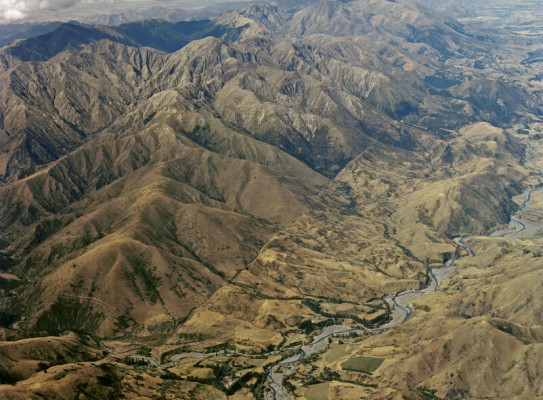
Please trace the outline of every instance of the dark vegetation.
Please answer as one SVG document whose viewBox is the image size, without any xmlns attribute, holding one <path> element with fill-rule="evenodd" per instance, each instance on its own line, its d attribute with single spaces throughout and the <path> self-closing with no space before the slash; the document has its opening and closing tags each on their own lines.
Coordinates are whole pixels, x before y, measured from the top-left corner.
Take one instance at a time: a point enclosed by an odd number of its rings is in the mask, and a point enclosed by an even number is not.
<svg viewBox="0 0 543 400">
<path fill-rule="evenodd" d="M 366 373 L 369 374 L 373 373 L 382 363 L 386 359 L 380 358 L 359 356 L 348 360 L 342 364 L 342 369 L 347 370 Z"/>
<path fill-rule="evenodd" d="M 59 335 L 68 331 L 78 331 L 90 334 L 95 333 L 106 316 L 101 311 L 97 311 L 92 303 L 87 300 L 81 300 L 73 298 L 61 298 L 57 299 L 49 309 L 39 315 L 34 325 L 28 328 L 33 332 L 37 333 L 42 332 L 52 335 Z"/>
<path fill-rule="evenodd" d="M 140 253 L 135 255 L 128 257 L 129 262 L 132 267 L 132 271 L 128 270 L 125 270 L 125 279 L 132 284 L 131 285 L 134 291 L 142 300 L 147 299 L 154 305 L 159 300 L 161 304 L 165 304 L 160 294 L 159 287 L 161 283 L 161 279 L 154 274 L 156 267 L 151 267 L 151 261 L 149 256 L 144 253 Z M 143 294 L 140 288 L 137 282 L 141 282 L 143 286 Z"/>
<path fill-rule="evenodd" d="M 220 343 L 220 344 L 207 347 L 204 349 L 204 353 L 208 354 L 211 353 L 215 353 L 220 351 L 224 351 L 226 352 L 230 350 L 235 352 L 236 348 L 233 344 L 232 344 L 228 342 L 223 342 L 225 343 Z"/>
<path fill-rule="evenodd" d="M 315 301 L 306 299 L 302 301 L 302 303 L 316 313 L 328 318 L 332 321 L 344 319 L 350 319 L 363 325 L 368 328 L 374 328 L 383 325 L 391 320 L 392 311 L 388 303 L 384 302 L 382 303 L 382 307 L 375 305 L 369 305 L 374 313 L 379 309 L 384 309 L 385 313 L 371 320 L 367 320 L 366 318 L 361 318 L 355 314 L 339 314 L 341 313 L 334 314 L 323 311 L 320 303 Z M 317 323 L 310 323 L 312 322 L 307 320 L 301 322 L 298 327 L 308 333 L 317 327 L 328 326 L 325 321 Z"/>
<path fill-rule="evenodd" d="M 229 361 L 224 362 L 216 362 L 212 365 L 213 377 L 202 378 L 189 375 L 186 379 L 170 371 L 165 371 L 160 377 L 165 380 L 186 380 L 212 386 L 229 396 L 234 394 L 243 388 L 249 388 L 257 399 L 263 399 L 264 388 L 264 384 L 266 380 L 266 375 L 252 371 L 247 373 L 236 379 L 234 376 L 235 370 L 231 365 Z M 232 380 L 233 384 L 227 388 L 226 380 Z M 195 364 L 195 368 L 202 365 L 208 366 L 208 363 L 201 363 Z M 249 384 L 255 377 L 256 381 L 253 384 Z"/>
</svg>

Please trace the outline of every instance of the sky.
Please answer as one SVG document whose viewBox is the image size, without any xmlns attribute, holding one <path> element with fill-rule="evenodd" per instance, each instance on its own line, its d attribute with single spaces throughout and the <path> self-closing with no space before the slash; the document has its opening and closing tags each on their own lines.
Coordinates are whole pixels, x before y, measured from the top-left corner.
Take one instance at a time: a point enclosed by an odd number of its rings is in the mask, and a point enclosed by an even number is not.
<svg viewBox="0 0 543 400">
<path fill-rule="evenodd" d="M 19 20 L 32 15 L 48 10 L 53 10 L 72 7 L 76 4 L 85 1 L 83 0 L 0 0 L 0 13 L 5 20 Z"/>
<path fill-rule="evenodd" d="M 195 6 L 199 5 L 203 6 L 220 2 L 216 0 L 177 0 L 173 1 L 145 0 L 133 0 L 129 1 L 123 0 L 0 0 L 0 18 L 9 21 L 18 21 L 31 17 L 37 17 L 44 13 L 54 13 L 61 14 L 62 12 L 79 8 L 118 9 L 124 6 L 129 6 L 134 8 L 161 5 L 185 7 Z"/>
</svg>

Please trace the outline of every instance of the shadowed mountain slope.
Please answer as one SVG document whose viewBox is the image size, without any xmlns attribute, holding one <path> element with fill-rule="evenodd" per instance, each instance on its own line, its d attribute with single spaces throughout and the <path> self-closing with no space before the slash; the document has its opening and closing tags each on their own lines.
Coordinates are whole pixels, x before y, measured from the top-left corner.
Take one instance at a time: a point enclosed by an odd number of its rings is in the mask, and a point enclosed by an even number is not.
<svg viewBox="0 0 543 400">
<path fill-rule="evenodd" d="M 508 75 L 509 60 L 482 71 L 473 60 L 490 64 L 501 57 L 484 39 L 455 21 L 407 1 L 322 1 L 291 10 L 273 5 L 256 5 L 209 20 L 174 23 L 151 19 L 114 27 L 86 27 L 67 23 L 49 34 L 15 43 L 0 50 L 4 63 L 0 78 L 0 333 L 8 339 L 62 334 L 70 330 L 98 336 L 115 352 L 105 361 L 95 361 L 91 343 L 81 343 L 86 350 L 81 359 L 65 357 L 51 368 L 55 375 L 38 370 L 30 353 L 23 376 L 12 378 L 21 367 L 17 361 L 1 372 L 19 382 L 15 388 L 0 387 L 0 394 L 41 396 L 40 385 L 52 387 L 45 399 L 80 386 L 108 397 L 98 383 L 108 381 L 112 389 L 144 397 L 163 396 L 189 398 L 199 390 L 226 390 L 221 361 L 185 360 L 164 375 L 141 378 L 125 356 L 152 356 L 164 363 L 173 355 L 188 352 L 214 353 L 218 348 L 263 353 L 262 363 L 240 358 L 237 372 L 251 370 L 239 393 L 261 393 L 267 365 L 275 362 L 269 350 L 291 348 L 311 340 L 312 333 L 330 324 L 376 327 L 389 320 L 392 312 L 385 295 L 427 286 L 429 270 L 462 253 L 453 236 L 489 233 L 519 208 L 513 198 L 537 180 L 536 173 L 522 166 L 527 145 L 497 126 L 528 121 L 541 110 L 535 85 L 526 84 L 522 68 Z M 428 368 L 425 375 L 409 376 L 385 363 L 378 384 L 364 377 L 364 391 L 386 388 L 390 394 L 409 395 L 413 385 L 445 382 L 466 391 L 474 385 L 435 377 L 447 369 Z M 460 328 L 503 340 L 494 315 L 477 314 L 493 320 L 460 323 Z M 480 298 L 473 296 L 473 308 L 452 295 L 454 312 L 476 315 Z M 412 361 L 412 370 L 423 370 L 407 345 L 393 352 L 396 359 Z M 65 337 L 60 344 L 41 344 L 60 354 L 81 338 Z M 465 330 L 454 331 L 443 325 L 454 346 L 465 346 Z M 450 361 L 461 368 L 474 360 L 462 356 Z M 388 332 L 372 342 L 384 346 L 391 340 Z M 357 382 L 357 375 L 341 375 L 344 380 Z M 528 340 L 540 339 L 517 328 Z"/>
<path fill-rule="evenodd" d="M 479 41 L 466 36 L 460 26 L 410 3 L 323 1 L 291 13 L 275 6 L 261 5 L 229 13 L 210 21 L 171 23 L 150 20 L 112 28 L 91 28 L 66 24 L 52 33 L 3 48 L 4 54 L 18 55 L 19 62 L 0 76 L 2 152 L 1 218 L 3 251 L 19 277 L 41 276 L 19 282 L 19 298 L 33 297 L 36 302 L 24 305 L 11 298 L 17 313 L 36 316 L 26 324 L 29 330 L 61 332 L 66 321 L 55 320 L 53 310 L 64 307 L 69 316 L 83 302 L 80 326 L 110 335 L 128 330 L 142 333 L 158 313 L 169 328 L 244 269 L 272 292 L 287 294 L 294 286 L 305 287 L 300 273 L 289 273 L 291 284 L 270 284 L 262 271 L 281 270 L 282 255 L 261 253 L 278 230 L 302 243 L 299 218 L 313 220 L 326 209 L 353 216 L 346 225 L 370 228 L 376 236 L 391 234 L 369 226 L 384 217 L 402 242 L 413 248 L 420 258 L 406 252 L 405 267 L 393 269 L 384 253 L 372 256 L 378 272 L 409 281 L 420 279 L 421 259 L 435 260 L 452 251 L 443 236 L 458 232 L 489 229 L 493 224 L 505 222 L 507 211 L 514 208 L 508 196 L 514 194 L 512 169 L 498 180 L 487 166 L 468 179 L 468 166 L 438 176 L 447 167 L 439 162 L 429 171 L 419 155 L 426 153 L 433 159 L 462 157 L 461 166 L 480 153 L 479 144 L 462 147 L 465 140 L 442 129 L 470 122 L 474 110 L 489 105 L 472 100 L 468 83 L 437 90 L 427 78 L 446 70 L 449 77 L 461 72 L 441 62 L 446 54 L 462 59 L 457 47 L 463 40 L 475 51 L 486 52 Z M 467 188 L 485 181 L 491 194 L 504 190 L 507 195 L 487 209 L 482 201 L 472 213 L 461 206 L 482 194 L 475 190 L 453 198 L 457 206 L 421 203 L 418 197 L 406 208 L 418 210 L 417 226 L 440 245 L 427 253 L 410 239 L 412 231 L 400 229 L 413 214 L 388 201 L 375 208 L 371 199 L 377 194 L 391 197 L 391 191 L 362 193 L 370 174 L 387 187 L 397 186 L 399 197 L 405 195 L 405 174 L 385 177 L 398 166 L 389 163 L 398 158 L 413 164 L 412 173 L 421 179 L 432 174 L 437 179 L 459 179 Z M 303 291 L 345 297 L 346 290 L 314 282 Z M 382 293 L 382 289 L 368 289 L 359 281 L 356 300 Z M 521 156 L 517 143 L 499 149 L 504 159 Z M 502 104 L 513 114 L 529 103 L 507 101 Z M 165 48 L 166 42 L 171 54 L 132 45 L 136 44 Z M 326 258 L 337 250 L 329 243 L 320 252 Z M 388 236 L 379 245 L 398 248 Z M 434 209 L 435 218 L 424 218 L 426 208 Z M 412 24 L 431 35 L 413 34 Z M 449 37 L 448 45 L 428 40 Z M 329 180 L 339 175 L 342 186 Z M 50 47 L 39 45 L 39 41 L 56 43 Z M 123 299 L 113 287 L 123 287 Z M 452 155 L 441 156 L 445 146 Z"/>
</svg>

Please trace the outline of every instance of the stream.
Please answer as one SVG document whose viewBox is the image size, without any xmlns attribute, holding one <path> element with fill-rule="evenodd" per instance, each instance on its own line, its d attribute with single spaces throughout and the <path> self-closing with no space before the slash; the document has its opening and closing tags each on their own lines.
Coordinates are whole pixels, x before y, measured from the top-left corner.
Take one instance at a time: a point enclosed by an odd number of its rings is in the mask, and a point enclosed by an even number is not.
<svg viewBox="0 0 543 400">
<path fill-rule="evenodd" d="M 266 368 L 268 372 L 267 379 L 271 390 L 265 394 L 265 400 L 291 400 L 290 396 L 282 384 L 284 377 L 294 372 L 298 363 L 305 358 L 326 349 L 330 337 L 354 333 L 358 335 L 370 332 L 377 333 L 394 327 L 408 320 L 413 311 L 411 303 L 418 298 L 427 293 L 434 292 L 438 289 L 442 281 L 450 276 L 455 270 L 454 259 L 450 259 L 441 267 L 428 270 L 429 284 L 421 290 L 406 290 L 393 296 L 389 295 L 385 299 L 393 309 L 391 320 L 379 327 L 371 329 L 353 329 L 348 327 L 337 325 L 325 327 L 321 333 L 315 337 L 311 343 L 282 349 L 263 354 L 268 356 L 277 355 L 286 350 L 299 350 L 299 353 L 289 358 L 280 361 Z M 132 356 L 131 360 L 142 361 L 161 369 L 171 368 L 180 360 L 186 358 L 203 359 L 226 354 L 224 350 L 212 353 L 181 353 L 172 355 L 169 362 L 161 365 L 155 358 L 143 356 Z M 467 251 L 469 255 L 461 258 L 459 260 L 476 254 L 464 242 L 462 238 L 453 239 Z M 228 354 L 253 357 L 253 355 L 230 351 Z"/>
<path fill-rule="evenodd" d="M 306 345 L 300 346 L 300 353 L 287 359 L 281 361 L 269 367 L 267 379 L 272 390 L 265 395 L 266 400 L 291 400 L 290 396 L 282 384 L 284 377 L 295 372 L 298 362 L 310 355 L 323 351 L 328 346 L 328 338 L 338 336 L 354 333 L 358 335 L 370 332 L 380 332 L 394 327 L 408 320 L 413 311 L 411 303 L 426 293 L 435 292 L 439 287 L 442 281 L 450 276 L 455 270 L 454 258 L 446 262 L 442 267 L 430 269 L 428 272 L 430 280 L 428 286 L 420 290 L 407 290 L 392 296 L 387 296 L 385 299 L 394 309 L 391 320 L 385 324 L 377 328 L 369 329 L 352 329 L 342 326 L 335 325 L 324 328 L 321 334 L 315 337 L 311 343 Z M 469 255 L 461 258 L 459 260 L 476 254 L 464 243 L 463 238 L 455 238 L 454 240 L 467 251 Z"/>
<path fill-rule="evenodd" d="M 490 237 L 503 237 L 501 238 L 509 237 L 524 237 L 535 233 L 543 229 L 543 225 L 540 223 L 521 218 L 524 211 L 525 211 L 532 200 L 532 194 L 543 189 L 543 183 L 541 186 L 531 189 L 524 193 L 525 197 L 525 201 L 521 205 L 518 212 L 512 216 L 511 216 L 509 224 L 513 227 L 513 230 L 503 231 L 497 231 L 491 234 Z M 543 173 L 541 169 L 527 165 L 535 159 L 534 147 L 528 140 L 523 141 L 528 145 L 529 157 L 522 165 L 531 170 L 536 171 L 539 175 L 539 177 L 543 179 Z"/>
<path fill-rule="evenodd" d="M 295 372 L 297 363 L 306 357 L 324 350 L 328 342 L 329 337 L 352 333 L 361 334 L 368 331 L 377 332 L 392 328 L 408 320 L 413 311 L 411 303 L 426 293 L 437 291 L 442 281 L 450 276 L 455 271 L 454 259 L 450 259 L 441 267 L 428 270 L 430 281 L 426 288 L 419 290 L 408 290 L 386 298 L 387 302 L 394 307 L 391 321 L 377 328 L 364 330 L 350 329 L 340 326 L 333 326 L 325 328 L 321 334 L 314 339 L 312 343 L 300 347 L 300 354 L 284 360 L 270 367 L 267 379 L 272 390 L 266 394 L 266 400 L 291 400 L 290 396 L 282 384 L 284 377 Z M 533 234 L 543 229 L 542 224 L 521 218 L 522 213 L 526 210 L 532 199 L 533 193 L 543 189 L 543 185 L 529 190 L 525 193 L 526 198 L 519 209 L 519 211 L 510 218 L 510 224 L 514 229 L 505 232 L 501 231 L 493 233 L 489 237 L 519 237 Z M 522 165 L 538 173 L 543 180 L 543 173 L 540 169 L 526 165 L 535 159 L 534 146 L 529 141 L 525 140 L 530 156 Z M 464 242 L 462 237 L 453 239 L 468 252 L 468 256 L 463 257 L 458 260 L 475 255 L 474 251 Z"/>
<path fill-rule="evenodd" d="M 283 383 L 284 377 L 295 372 L 297 364 L 303 359 L 326 349 L 329 338 L 354 333 L 358 335 L 370 332 L 380 332 L 394 327 L 408 320 L 413 311 L 411 303 L 425 294 L 437 291 L 443 281 L 455 271 L 455 261 L 475 255 L 474 251 L 464 242 L 462 237 L 458 237 L 453 240 L 469 254 L 459 259 L 450 259 L 440 267 L 428 270 L 429 283 L 425 288 L 418 290 L 407 290 L 394 295 L 390 295 L 384 298 L 393 308 L 391 320 L 379 327 L 371 329 L 353 329 L 348 327 L 337 325 L 325 327 L 321 333 L 315 337 L 311 343 L 274 351 L 264 354 L 268 356 L 277 355 L 286 350 L 299 350 L 298 354 L 273 364 L 267 368 L 267 379 L 271 390 L 265 394 L 265 400 L 292 400 Z M 500 231 L 493 233 L 490 237 L 517 237 L 529 235 L 543 229 L 543 225 L 538 223 L 527 220 L 521 218 L 521 214 L 527 207 L 532 200 L 532 193 L 543 189 L 543 183 L 540 187 L 531 189 L 525 193 L 526 198 L 517 213 L 511 217 L 510 224 L 515 229 L 506 232 Z M 171 356 L 169 363 L 161 364 L 152 357 L 138 356 L 133 356 L 132 360 L 139 360 L 163 369 L 172 367 L 180 360 L 186 358 L 202 359 L 226 354 L 223 350 L 215 353 L 181 353 Z M 543 172 L 538 168 L 527 166 L 535 157 L 533 144 L 525 140 L 530 156 L 523 164 L 527 168 L 538 172 L 540 177 L 543 178 Z M 235 352 L 228 353 L 251 357 L 251 355 Z"/>
</svg>

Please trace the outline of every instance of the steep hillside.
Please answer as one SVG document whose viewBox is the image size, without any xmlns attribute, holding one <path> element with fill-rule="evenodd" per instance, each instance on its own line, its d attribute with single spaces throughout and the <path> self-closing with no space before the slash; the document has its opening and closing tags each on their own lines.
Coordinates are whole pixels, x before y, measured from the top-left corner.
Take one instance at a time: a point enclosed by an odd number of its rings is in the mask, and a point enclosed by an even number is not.
<svg viewBox="0 0 543 400">
<path fill-rule="evenodd" d="M 539 146 L 527 148 L 525 137 L 536 140 L 539 87 L 519 48 L 496 49 L 486 36 L 422 6 L 402 0 L 340 1 L 324 0 L 304 6 L 255 5 L 207 20 L 172 23 L 153 19 L 113 27 L 66 24 L 45 35 L 16 42 L 1 49 L 0 98 L 0 336 L 12 342 L 0 343 L 10 361 L 0 372 L 3 380 L 0 393 L 10 398 L 141 398 L 225 398 L 262 398 L 269 366 L 294 355 L 324 329 L 378 328 L 396 316 L 393 293 L 419 290 L 432 281 L 430 270 L 466 252 L 453 237 L 486 234 L 507 224 L 524 190 L 539 185 L 538 172 L 522 164 Z M 473 240 L 478 257 L 457 263 L 462 280 L 445 282 L 446 291 L 418 301 L 414 319 L 381 334 L 364 336 L 325 350 L 331 354 L 311 355 L 295 366 L 292 391 L 308 399 L 320 389 L 331 398 L 347 398 L 358 390 L 369 398 L 411 398 L 514 395 L 514 385 L 501 380 L 528 382 L 522 394 L 539 393 L 539 376 L 533 377 L 540 348 L 540 315 L 531 303 L 520 309 L 508 303 L 521 285 L 536 300 L 537 240 L 531 244 Z M 372 376 L 341 367 L 352 357 L 371 357 Z M 518 254 L 520 262 L 506 278 L 494 278 L 511 259 L 507 254 Z M 485 359 L 500 359 L 497 374 Z M 152 371 L 144 363 L 168 365 Z M 514 355 L 496 348 L 502 345 L 514 349 Z"/>
<path fill-rule="evenodd" d="M 28 61 L 45 61 L 65 50 L 78 48 L 83 45 L 105 39 L 126 41 L 109 32 L 105 32 L 99 29 L 87 27 L 70 23 L 66 23 L 51 31 L 43 35 L 34 37 L 24 40 L 20 40 L 10 45 L 3 47 L 0 51 L 0 64 L 1 66 L 0 73 L 21 62 Z"/>
<path fill-rule="evenodd" d="M 66 51 L 48 63 L 21 63 L 0 76 L 0 88 L 2 103 L 0 107 L 2 140 L 0 171 L 3 180 L 13 177 L 23 177 L 35 171 L 36 167 L 55 160 L 84 143 L 88 137 L 104 129 L 123 113 L 134 103 L 145 81 L 163 62 L 161 56 L 156 52 L 128 47 L 119 44 L 103 41 L 88 47 L 82 51 Z"/>
<path fill-rule="evenodd" d="M 245 267 L 256 282 L 279 268 L 285 252 L 264 252 L 279 236 L 297 240 L 284 246 L 299 255 L 305 245 L 299 223 L 328 231 L 330 226 L 374 232 L 359 241 L 384 247 L 378 254 L 359 256 L 362 269 L 368 260 L 387 277 L 380 283 L 358 282 L 354 297 L 339 285 L 326 283 L 327 267 L 322 267 L 316 283 L 303 282 L 307 273 L 289 264 L 289 283 L 267 284 L 272 292 L 314 295 L 362 300 L 385 293 L 394 278 L 405 283 L 422 280 L 420 260 L 436 261 L 453 252 L 445 237 L 464 232 L 480 232 L 505 222 L 514 205 L 509 198 L 518 193 L 514 167 L 494 173 L 493 159 L 507 159 L 510 164 L 521 157 L 522 147 L 506 138 L 482 139 L 503 142 L 503 147 L 488 150 L 465 133 L 455 136 L 424 130 L 414 124 L 439 119 L 444 125 L 469 121 L 472 117 L 438 92 L 430 93 L 427 77 L 436 73 L 441 56 L 417 55 L 388 43 L 395 37 L 446 54 L 439 46 L 409 32 L 408 25 L 437 26 L 453 42 L 472 40 L 456 26 L 417 6 L 402 2 L 391 5 L 395 18 L 358 26 L 363 14 L 385 15 L 383 1 L 338 3 L 324 1 L 292 13 L 273 6 L 255 6 L 208 21 L 170 24 L 155 19 L 111 29 L 65 25 L 50 34 L 5 48 L 6 53 L 17 51 L 19 62 L 2 75 L 3 154 L 2 221 L 3 252 L 20 280 L 17 291 L 19 298 L 33 297 L 34 302 L 7 301 L 19 315 L 33 315 L 26 329 L 58 333 L 70 326 L 46 310 L 62 309 L 83 327 L 110 335 L 128 329 L 137 333 L 156 320 L 166 321 L 170 329 Z M 322 243 L 316 254 L 306 254 L 299 267 L 333 256 L 335 245 Z M 213 34 L 217 26 L 240 34 L 236 43 L 210 37 L 184 44 L 201 35 Z M 171 55 L 118 42 L 140 43 L 146 39 L 148 45 L 170 40 Z M 422 251 L 413 227 L 434 239 L 437 248 Z M 443 203 L 433 201 L 436 188 L 452 197 Z M 413 196 L 405 177 L 413 175 L 419 187 Z M 412 166 L 405 171 L 390 162 L 398 157 Z M 381 36 L 377 53 L 369 45 L 373 34 Z M 515 102 L 502 103 L 512 114 L 518 110 Z M 290 32 L 303 18 L 305 31 Z M 337 15 L 352 21 L 352 25 L 336 22 Z M 319 223 L 323 210 L 335 210 Z M 299 37 L 291 44 L 284 40 L 290 34 Z M 54 47 L 38 46 L 38 41 L 55 43 Z M 346 30 L 332 32 L 327 26 L 340 26 Z M 123 281 L 123 297 L 114 290 Z M 392 62 L 391 58 L 403 57 L 407 63 Z M 457 101 L 470 102 L 470 95 L 463 95 Z M 472 189 L 455 194 L 459 185 Z M 486 197 L 498 199 L 487 207 Z M 344 257 L 355 256 L 345 247 Z M 336 176 L 343 186 L 329 181 Z M 353 215 L 341 221 L 339 214 Z M 422 183 L 433 175 L 432 184 Z M 425 159 L 437 160 L 425 166 Z M 488 164 L 479 158 L 488 155 Z"/>
</svg>

